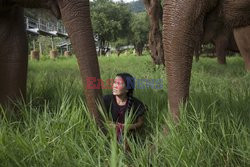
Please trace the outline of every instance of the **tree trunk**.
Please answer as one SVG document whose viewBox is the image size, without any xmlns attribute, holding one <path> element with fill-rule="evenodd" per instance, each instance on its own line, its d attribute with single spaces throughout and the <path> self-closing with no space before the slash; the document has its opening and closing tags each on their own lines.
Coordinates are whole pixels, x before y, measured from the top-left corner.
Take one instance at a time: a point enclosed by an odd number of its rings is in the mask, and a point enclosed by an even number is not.
<svg viewBox="0 0 250 167">
<path fill-rule="evenodd" d="M 199 60 L 202 48 L 203 47 L 198 47 L 200 48 L 194 51 L 195 62 L 198 62 Z"/>
<path fill-rule="evenodd" d="M 42 56 L 43 55 L 42 44 L 43 43 L 39 42 L 39 48 L 40 56 Z"/>
<path fill-rule="evenodd" d="M 142 56 L 143 48 L 143 46 L 139 45 L 134 47 L 136 48 L 135 49 L 136 53 L 138 56 Z"/>
<path fill-rule="evenodd" d="M 94 117 L 99 126 L 103 128 L 102 123 L 98 110 L 96 103 L 96 100 L 99 99 L 102 101 L 102 92 L 101 88 L 97 89 L 89 88 L 88 81 L 89 78 L 92 77 L 96 79 L 100 79 L 100 74 L 95 45 L 92 28 L 91 26 L 90 11 L 89 1 L 86 0 L 82 1 L 74 1 L 76 2 L 70 1 L 62 0 L 58 1 L 63 21 L 70 38 L 74 51 L 75 51 L 81 75 L 84 88 L 85 99 L 86 99 L 88 109 Z"/>
<path fill-rule="evenodd" d="M 198 62 L 199 62 L 199 54 L 197 52 L 195 55 L 195 61 Z"/>
<path fill-rule="evenodd" d="M 164 64 L 164 54 L 162 40 L 162 33 L 160 28 L 160 24 L 162 21 L 162 8 L 161 4 L 159 0 L 144 0 L 145 7 L 147 11 L 150 21 L 149 41 L 149 47 L 151 51 L 151 56 L 155 64 Z"/>
<path fill-rule="evenodd" d="M 118 58 L 122 52 L 122 50 L 116 50 L 117 54 Z"/>
</svg>

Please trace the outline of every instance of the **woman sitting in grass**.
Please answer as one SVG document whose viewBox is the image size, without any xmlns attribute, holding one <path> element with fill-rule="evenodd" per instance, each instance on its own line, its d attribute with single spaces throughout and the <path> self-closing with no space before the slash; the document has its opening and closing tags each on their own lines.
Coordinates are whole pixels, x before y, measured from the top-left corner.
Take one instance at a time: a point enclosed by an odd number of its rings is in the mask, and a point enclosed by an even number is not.
<svg viewBox="0 0 250 167">
<path fill-rule="evenodd" d="M 129 113 L 130 112 L 132 112 L 133 118 L 132 124 L 129 124 L 128 129 L 128 131 L 136 131 L 137 129 L 142 127 L 144 121 L 143 116 L 145 112 L 147 107 L 139 100 L 137 98 L 133 97 L 133 93 L 135 85 L 135 79 L 130 74 L 126 73 L 119 73 L 121 74 L 117 74 L 114 80 L 112 88 L 112 94 L 104 96 L 104 102 L 106 110 L 112 115 L 112 124 L 114 124 L 116 128 L 116 131 L 118 143 L 122 143 L 122 135 L 124 127 L 125 119 L 125 115 Z M 126 146 L 126 141 L 125 144 Z"/>
</svg>

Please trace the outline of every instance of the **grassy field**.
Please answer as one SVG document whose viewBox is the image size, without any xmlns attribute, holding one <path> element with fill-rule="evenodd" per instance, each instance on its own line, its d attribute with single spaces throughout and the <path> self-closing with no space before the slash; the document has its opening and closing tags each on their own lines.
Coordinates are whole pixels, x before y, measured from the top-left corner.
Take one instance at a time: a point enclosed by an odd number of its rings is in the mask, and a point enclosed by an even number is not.
<svg viewBox="0 0 250 167">
<path fill-rule="evenodd" d="M 132 152 L 127 153 L 117 145 L 114 136 L 114 131 L 110 130 L 107 137 L 100 133 L 85 108 L 80 76 L 75 58 L 62 58 L 55 60 L 43 59 L 39 62 L 31 61 L 29 63 L 27 104 L 18 105 L 22 113 L 19 119 L 8 118 L 1 109 L 0 128 L 0 166 L 110 166 L 114 167 L 123 166 L 200 166 L 250 166 L 250 137 L 249 133 L 250 123 L 250 73 L 245 72 L 243 62 L 240 57 L 228 58 L 228 66 L 219 66 L 215 59 L 203 58 L 197 63 L 193 63 L 192 77 L 190 91 L 190 100 L 187 106 L 182 107 L 180 124 L 176 127 L 170 119 L 167 104 L 167 88 L 164 67 L 152 65 L 150 56 L 137 57 L 125 54 L 119 57 L 113 56 L 99 58 L 102 78 L 104 79 L 113 78 L 117 72 L 128 72 L 137 78 L 161 79 L 165 82 L 162 90 L 151 89 L 143 90 L 139 89 L 135 91 L 135 96 L 148 105 L 149 111 L 146 115 L 145 128 L 138 135 L 139 141 L 135 142 L 131 137 L 129 141 Z M 169 127 L 168 135 L 162 134 L 162 127 Z M 104 90 L 104 94 L 111 93 L 111 90 Z"/>
</svg>

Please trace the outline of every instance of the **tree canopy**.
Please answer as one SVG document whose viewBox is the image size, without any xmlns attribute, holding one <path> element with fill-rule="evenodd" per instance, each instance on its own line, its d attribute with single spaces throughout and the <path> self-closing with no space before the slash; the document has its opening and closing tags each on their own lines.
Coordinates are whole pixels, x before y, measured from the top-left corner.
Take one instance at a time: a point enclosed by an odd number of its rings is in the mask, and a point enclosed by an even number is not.
<svg viewBox="0 0 250 167">
<path fill-rule="evenodd" d="M 148 41 L 149 23 L 148 18 L 146 12 L 143 12 L 139 13 L 133 14 L 133 17 L 130 25 L 131 31 L 131 39 L 137 53 L 140 55 L 142 54 L 142 51 L 145 45 Z"/>
<path fill-rule="evenodd" d="M 127 4 L 120 2 L 115 3 L 110 0 L 94 0 L 91 4 L 91 17 L 94 33 L 98 38 L 99 44 L 98 44 L 101 49 L 107 47 L 111 41 L 112 42 L 113 42 L 120 38 L 125 38 L 129 31 L 129 26 L 128 26 L 131 20 L 132 15 L 127 5 Z"/>
</svg>

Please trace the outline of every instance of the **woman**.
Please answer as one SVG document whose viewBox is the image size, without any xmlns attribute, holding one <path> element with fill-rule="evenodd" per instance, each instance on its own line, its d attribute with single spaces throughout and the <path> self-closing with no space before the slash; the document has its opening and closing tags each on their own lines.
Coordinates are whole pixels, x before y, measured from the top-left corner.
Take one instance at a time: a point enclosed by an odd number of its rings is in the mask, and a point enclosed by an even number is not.
<svg viewBox="0 0 250 167">
<path fill-rule="evenodd" d="M 116 125 L 117 139 L 120 144 L 122 141 L 122 134 L 124 126 L 125 118 L 125 116 L 127 112 L 131 112 L 134 117 L 134 121 L 128 126 L 128 131 L 136 131 L 137 129 L 142 127 L 144 120 L 143 121 L 143 116 L 145 112 L 147 107 L 139 100 L 137 98 L 133 97 L 133 93 L 135 85 L 135 82 L 134 77 L 127 73 L 119 73 L 121 74 L 117 74 L 114 80 L 112 88 L 112 94 L 104 96 L 104 102 L 106 110 L 110 113 L 111 111 L 112 119 L 113 123 Z"/>
</svg>

